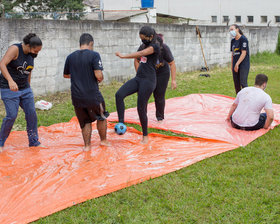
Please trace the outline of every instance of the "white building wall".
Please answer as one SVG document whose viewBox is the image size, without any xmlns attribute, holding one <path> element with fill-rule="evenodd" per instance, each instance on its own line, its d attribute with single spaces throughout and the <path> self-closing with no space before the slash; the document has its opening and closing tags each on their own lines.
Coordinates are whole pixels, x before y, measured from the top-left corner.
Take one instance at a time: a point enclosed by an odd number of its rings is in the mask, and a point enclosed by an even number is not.
<svg viewBox="0 0 280 224">
<path fill-rule="evenodd" d="M 235 23 L 235 16 L 241 16 L 241 21 L 240 25 L 267 26 L 267 23 L 261 23 L 261 16 L 267 16 L 267 22 L 271 21 L 270 25 L 275 26 L 280 26 L 280 23 L 275 23 L 275 16 L 280 16 L 280 0 L 154 0 L 154 5 L 158 13 L 179 17 L 189 18 L 199 20 L 191 24 L 195 24 L 202 23 L 206 25 L 227 25 L 223 20 L 223 16 L 229 16 L 229 23 Z M 141 0 L 104 0 L 104 10 L 126 10 L 139 9 L 141 6 Z M 254 23 L 248 23 L 247 16 L 254 16 Z M 217 23 L 212 23 L 211 16 L 217 16 Z"/>
</svg>

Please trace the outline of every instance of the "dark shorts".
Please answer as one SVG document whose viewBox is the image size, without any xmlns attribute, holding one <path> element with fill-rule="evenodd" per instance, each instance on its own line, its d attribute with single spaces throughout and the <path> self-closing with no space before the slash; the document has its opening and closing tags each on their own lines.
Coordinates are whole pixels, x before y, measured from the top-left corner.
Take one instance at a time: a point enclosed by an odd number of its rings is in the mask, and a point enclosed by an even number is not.
<svg viewBox="0 0 280 224">
<path fill-rule="evenodd" d="M 236 124 L 232 121 L 232 116 L 231 118 L 231 122 L 233 128 L 234 126 L 234 128 L 243 130 L 250 131 L 258 130 L 264 127 L 267 117 L 266 113 L 261 113 L 259 118 L 259 122 L 255 125 L 251 127 L 242 127 Z"/>
<path fill-rule="evenodd" d="M 91 123 L 97 120 L 103 121 L 104 120 L 109 116 L 109 114 L 106 110 L 105 106 L 105 102 L 102 102 L 100 105 L 96 106 L 89 107 L 85 108 L 77 107 L 74 106 L 75 112 L 79 122 L 81 128 L 85 128 L 84 127 L 86 123 Z"/>
</svg>

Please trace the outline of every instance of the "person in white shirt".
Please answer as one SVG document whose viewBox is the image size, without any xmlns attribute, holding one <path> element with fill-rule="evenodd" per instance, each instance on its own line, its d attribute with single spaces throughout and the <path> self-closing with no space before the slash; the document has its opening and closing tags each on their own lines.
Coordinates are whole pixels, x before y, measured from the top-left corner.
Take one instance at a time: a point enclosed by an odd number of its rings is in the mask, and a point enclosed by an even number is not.
<svg viewBox="0 0 280 224">
<path fill-rule="evenodd" d="M 255 79 L 255 87 L 247 87 L 242 89 L 237 95 L 231 107 L 226 120 L 229 121 L 234 128 L 250 131 L 257 130 L 263 128 L 268 129 L 273 121 L 274 117 L 274 113 L 273 110 L 271 97 L 266 93 L 264 91 L 267 85 L 268 77 L 264 74 L 258 74 Z M 265 113 L 261 113 L 264 108 Z"/>
</svg>

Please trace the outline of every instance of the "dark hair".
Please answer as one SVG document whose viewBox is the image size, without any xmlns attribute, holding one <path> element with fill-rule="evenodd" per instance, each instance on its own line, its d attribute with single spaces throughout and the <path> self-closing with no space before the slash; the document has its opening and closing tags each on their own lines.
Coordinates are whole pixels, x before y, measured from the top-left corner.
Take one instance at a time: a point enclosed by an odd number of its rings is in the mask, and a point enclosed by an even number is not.
<svg viewBox="0 0 280 224">
<path fill-rule="evenodd" d="M 23 38 L 23 42 L 25 45 L 29 45 L 32 48 L 39 46 L 42 46 L 42 42 L 40 38 L 34 33 L 30 33 Z"/>
<path fill-rule="evenodd" d="M 158 34 L 157 34 L 159 38 L 161 38 L 163 41 L 163 37 L 164 35 L 160 33 Z"/>
<path fill-rule="evenodd" d="M 240 34 L 243 35 L 244 35 L 243 31 L 241 30 L 239 25 L 235 24 L 230 25 L 233 26 L 237 29 L 238 29 Z"/>
<path fill-rule="evenodd" d="M 149 37 L 153 36 L 153 38 L 151 42 L 151 43 L 156 44 L 160 47 L 160 52 L 158 57 L 160 62 L 163 62 L 163 56 L 161 52 L 162 52 L 162 47 L 163 41 L 152 27 L 148 26 L 144 26 L 140 28 L 139 34 L 145 35 L 143 36 Z M 149 47 L 145 45 L 144 48 Z"/>
<path fill-rule="evenodd" d="M 80 37 L 80 46 L 83 45 L 88 45 L 91 43 L 89 42 L 94 42 L 94 40 L 91 34 L 87 33 L 83 33 Z"/>
<path fill-rule="evenodd" d="M 258 74 L 255 79 L 255 85 L 259 86 L 263 85 L 263 84 L 268 82 L 268 77 L 264 74 Z"/>
</svg>

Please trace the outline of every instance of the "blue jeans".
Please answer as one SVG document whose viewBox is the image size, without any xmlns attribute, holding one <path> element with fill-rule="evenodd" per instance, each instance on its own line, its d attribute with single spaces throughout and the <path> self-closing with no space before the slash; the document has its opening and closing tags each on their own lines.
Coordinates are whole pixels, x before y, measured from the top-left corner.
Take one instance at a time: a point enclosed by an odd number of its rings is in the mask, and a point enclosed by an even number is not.
<svg viewBox="0 0 280 224">
<path fill-rule="evenodd" d="M 258 130 L 264 127 L 267 117 L 266 113 L 261 113 L 259 119 L 258 123 L 255 125 L 251 127 L 241 127 L 233 122 L 232 120 L 232 116 L 231 119 L 231 123 L 234 128 L 243 130 L 250 131 Z"/>
<path fill-rule="evenodd" d="M 29 146 L 37 146 L 41 143 L 38 140 L 37 120 L 37 116 L 35 108 L 33 92 L 30 87 L 26 89 L 21 90 L 14 92 L 9 89 L 1 89 L 1 98 L 4 103 L 6 111 L 6 116 L 3 120 L 0 133 L 0 146 L 4 146 L 4 144 L 10 133 L 17 116 L 19 107 L 20 106 L 23 110 L 25 114 L 25 118 L 27 123 L 27 133 L 29 142 Z"/>
</svg>

